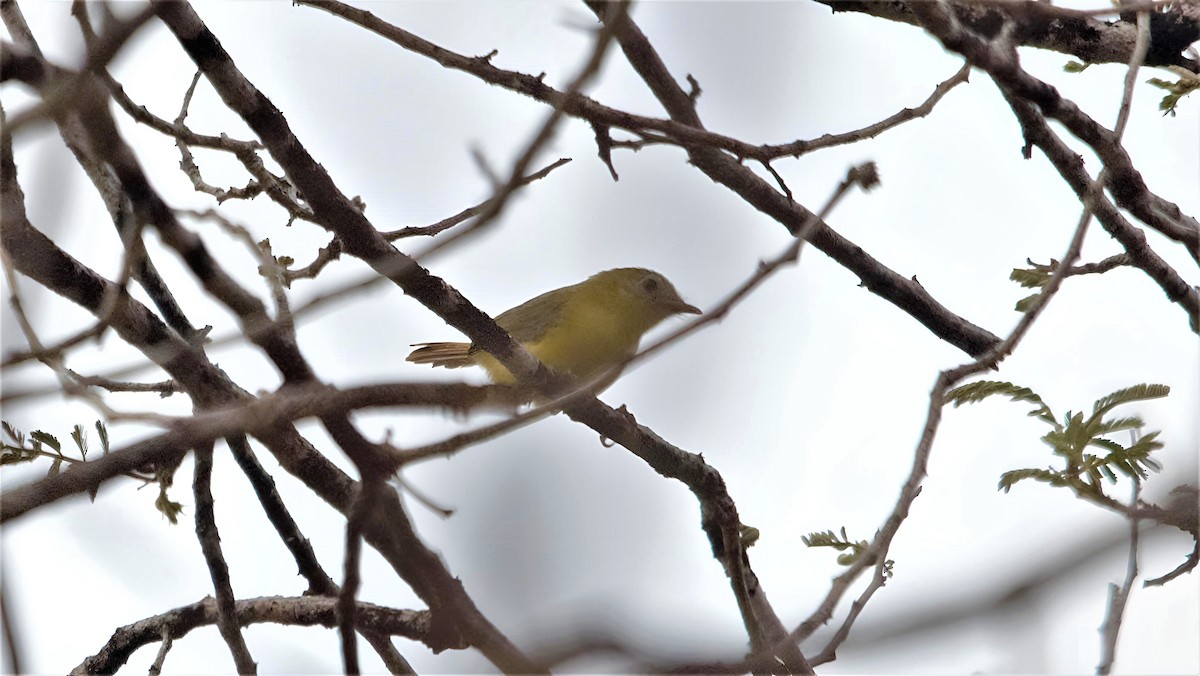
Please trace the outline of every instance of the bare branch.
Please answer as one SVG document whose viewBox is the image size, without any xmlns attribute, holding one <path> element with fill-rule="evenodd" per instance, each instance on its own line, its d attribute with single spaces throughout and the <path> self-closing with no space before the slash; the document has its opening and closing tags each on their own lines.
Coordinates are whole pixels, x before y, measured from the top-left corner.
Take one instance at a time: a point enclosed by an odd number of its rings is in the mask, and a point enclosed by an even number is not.
<svg viewBox="0 0 1200 676">
<path fill-rule="evenodd" d="M 857 130 L 835 134 L 826 134 L 811 140 L 803 140 L 786 144 L 761 146 L 760 154 L 772 158 L 791 156 L 795 157 L 821 149 L 854 143 L 875 137 L 906 122 L 928 116 L 944 96 L 953 88 L 968 81 L 971 67 L 967 63 L 948 79 L 938 84 L 929 98 L 915 108 L 906 108 L 880 121 Z M 761 156 L 751 158 L 762 160 Z"/>
<path fill-rule="evenodd" d="M 151 676 L 158 676 L 161 672 L 167 654 L 173 646 L 173 641 L 168 628 L 164 627 L 161 636 L 161 641 L 160 648 L 154 661 L 148 671 Z"/>
<path fill-rule="evenodd" d="M 140 224 L 135 222 L 129 204 L 112 172 L 91 150 L 78 111 L 71 107 L 77 98 L 93 93 L 94 83 L 87 71 L 73 73 L 44 61 L 36 42 L 25 25 L 15 2 L 5 2 L 0 7 L 5 23 L 14 34 L 23 36 L 23 42 L 36 55 L 13 73 L 41 91 L 45 99 L 54 101 L 61 109 L 54 118 L 61 137 L 99 193 L 128 252 L 122 267 L 123 275 L 130 273 L 149 295 L 169 325 L 188 340 L 196 344 L 203 342 L 208 329 L 198 330 L 192 326 L 158 273 L 141 244 L 139 236 Z M 132 35 L 132 25 L 119 23 L 104 36 L 96 37 L 91 31 L 85 12 L 78 12 L 89 49 L 86 63 L 94 63 L 98 74 L 105 78 L 103 49 L 113 50 Z M 124 291 L 123 279 L 119 290 Z"/>
<path fill-rule="evenodd" d="M 432 237 L 454 226 L 485 213 L 488 209 L 493 208 L 496 197 L 492 196 L 476 205 L 467 208 L 452 216 L 430 225 L 407 227 L 392 231 L 383 233 L 384 237 L 391 241 L 411 237 L 428 236 Z M 554 170 L 570 162 L 571 158 L 561 158 L 538 171 L 524 176 L 517 180 L 517 187 L 522 187 L 548 176 Z"/>
<path fill-rule="evenodd" d="M 1120 141 L 1120 135 L 1103 127 L 1050 85 L 1034 77 L 1021 68 L 1015 45 L 1007 41 L 990 41 L 971 31 L 960 23 L 954 13 L 937 3 L 912 3 L 910 7 L 925 28 L 950 49 L 964 55 L 974 66 L 988 72 L 1010 101 L 1015 98 L 1031 109 L 1028 113 L 1017 112 L 1029 142 L 1037 145 L 1050 154 L 1040 140 L 1035 140 L 1026 120 L 1030 115 L 1043 116 L 1059 121 L 1073 134 L 1093 149 L 1104 163 L 1107 178 L 1106 186 L 1112 193 L 1118 206 L 1128 210 L 1147 225 L 1168 237 L 1184 244 L 1189 254 L 1200 264 L 1200 223 L 1195 218 L 1183 216 L 1178 206 L 1150 192 Z M 1103 225 L 1107 221 L 1102 210 L 1095 213 Z M 1080 185 L 1064 175 L 1078 194 Z M 1179 296 L 1174 290 L 1165 289 L 1174 301 Z M 1055 162 L 1061 174 L 1065 171 Z"/>
<path fill-rule="evenodd" d="M 375 506 L 380 493 L 387 486 L 379 475 L 365 478 L 361 485 L 360 491 L 346 525 L 346 535 L 343 584 L 338 597 L 338 630 L 341 638 L 344 672 L 348 675 L 360 674 L 357 651 L 356 636 L 357 608 L 356 597 L 361 581 L 361 570 L 362 528 L 367 516 Z"/>
<path fill-rule="evenodd" d="M 217 601 L 210 597 L 198 602 L 118 628 L 104 647 L 72 670 L 71 674 L 115 673 L 138 648 L 161 640 L 164 634 L 173 639 L 182 638 L 196 628 L 217 624 Z M 313 626 L 336 627 L 336 599 L 322 596 L 302 596 L 298 597 L 267 597 L 237 601 L 234 606 L 236 621 L 241 626 L 269 623 L 297 626 Z M 398 610 L 359 601 L 356 611 L 361 625 L 381 634 L 400 636 L 421 642 L 425 642 L 431 628 L 431 615 L 430 611 Z"/>
<path fill-rule="evenodd" d="M 811 635 L 819 626 L 829 621 L 840 599 L 865 568 L 873 565 L 877 576 L 883 573 L 890 544 L 908 515 L 912 504 L 921 492 L 935 435 L 940 424 L 946 391 L 965 378 L 993 367 L 1011 353 L 1058 290 L 1068 270 L 1079 255 L 1091 216 L 1090 210 L 1084 209 L 1062 263 L 1051 277 L 1042 293 L 1006 339 L 978 359 L 940 373 L 931 392 L 924 430 L 916 449 L 912 466 L 895 507 L 863 555 L 834 580 L 832 587 L 816 611 L 791 633 L 791 640 L 799 642 Z M 855 603 L 860 606 L 868 601 L 879 586 L 873 585 L 866 589 Z M 849 627 L 845 625 L 833 639 L 843 638 Z M 831 654 L 837 646 L 832 640 L 827 649 Z M 760 656 L 750 664 L 761 661 Z"/>
<path fill-rule="evenodd" d="M 1119 588 L 1115 583 L 1109 586 L 1110 598 L 1105 620 L 1101 628 L 1102 640 L 1102 657 L 1097 669 L 1097 674 L 1110 674 L 1115 660 L 1118 639 L 1126 605 L 1134 583 L 1138 575 L 1139 521 L 1136 517 L 1129 517 L 1130 533 L 1129 551 L 1126 576 Z M 1140 498 L 1141 480 L 1136 476 L 1132 478 L 1133 485 L 1130 504 L 1131 509 L 1136 508 Z"/>
<path fill-rule="evenodd" d="M 1088 274 L 1100 274 L 1122 266 L 1127 266 L 1131 264 L 1130 257 L 1126 254 L 1116 254 L 1095 263 L 1077 265 L 1072 267 L 1068 274 L 1072 276 Z"/>
<path fill-rule="evenodd" d="M 217 626 L 222 637 L 228 646 L 239 674 L 257 674 L 257 668 L 238 626 L 235 606 L 235 597 L 231 587 L 228 567 L 223 556 L 213 508 L 211 489 L 213 454 L 213 445 L 209 443 L 197 447 L 195 455 L 195 467 L 193 487 L 196 502 L 195 507 L 196 532 L 215 590 L 217 605 Z"/>
<path fill-rule="evenodd" d="M 9 613 L 8 598 L 5 587 L 6 583 L 0 579 L 0 621 L 3 625 L 3 632 L 5 655 L 9 667 L 13 673 L 23 673 L 20 668 L 23 661 L 22 654 L 22 645 L 19 639 L 17 627 L 13 616 Z"/>
<path fill-rule="evenodd" d="M 160 17 L 227 102 L 255 131 L 300 190 L 314 212 L 317 222 L 339 236 L 347 252 L 365 261 L 380 274 L 388 278 L 498 359 L 513 373 L 527 379 L 540 371 L 537 362 L 490 319 L 442 281 L 427 272 L 409 257 L 397 251 L 334 184 L 325 169 L 311 157 L 291 131 L 282 113 L 244 77 L 213 35 L 188 5 L 160 1 L 156 5 Z M 543 366 L 539 373 L 549 375 Z"/>
<path fill-rule="evenodd" d="M 1130 21 L 1105 22 L 1096 18 L 1104 14 L 1133 12 L 1152 7 L 1156 9 L 1188 3 L 1127 3 L 1094 11 L 1082 11 L 1063 8 L 1044 2 L 1024 0 L 988 0 L 980 2 L 954 2 L 955 15 L 965 24 L 989 34 L 1003 21 L 1018 22 L 1016 36 L 1020 45 L 1072 55 L 1087 63 L 1129 63 L 1136 40 L 1136 26 Z M 1180 10 L 1169 12 L 1156 12 L 1154 41 L 1157 46 L 1145 63 L 1157 67 L 1178 66 L 1193 72 L 1200 72 L 1200 63 L 1182 54 L 1200 35 Z M 896 22 L 919 25 L 919 13 L 914 5 L 927 3 L 904 3 L 885 0 L 815 0 L 837 12 L 859 12 Z"/>
</svg>

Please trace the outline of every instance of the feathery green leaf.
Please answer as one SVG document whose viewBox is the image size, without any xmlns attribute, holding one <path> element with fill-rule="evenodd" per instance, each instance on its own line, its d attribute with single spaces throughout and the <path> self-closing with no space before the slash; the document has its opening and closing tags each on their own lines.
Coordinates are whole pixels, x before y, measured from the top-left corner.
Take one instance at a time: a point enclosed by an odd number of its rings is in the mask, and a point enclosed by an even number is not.
<svg viewBox="0 0 1200 676">
<path fill-rule="evenodd" d="M 1037 293 L 1021 299 L 1014 305 L 1014 310 L 1023 313 L 1029 312 L 1033 307 L 1036 301 L 1041 297 L 1041 293 Z"/>
<path fill-rule="evenodd" d="M 1096 436 L 1113 433 L 1118 431 L 1139 429 L 1144 426 L 1144 421 L 1139 416 L 1132 416 L 1107 420 L 1102 420 L 1094 416 L 1088 422 L 1087 428 L 1090 435 Z"/>
<path fill-rule="evenodd" d="M 43 444 L 50 447 L 57 453 L 61 454 L 61 443 L 52 435 L 40 430 L 36 430 L 30 433 L 30 437 L 38 444 Z"/>
<path fill-rule="evenodd" d="M 1094 415 L 1102 414 L 1119 405 L 1132 402 L 1161 398 L 1169 395 L 1171 387 L 1159 384 L 1146 384 L 1141 384 L 1119 390 L 1097 400 L 1094 405 Z"/>
<path fill-rule="evenodd" d="M 14 427 L 7 421 L 0 421 L 0 425 L 7 436 L 20 446 L 24 446 L 24 434 L 19 430 Z"/>
<path fill-rule="evenodd" d="M 1003 473 L 999 481 L 998 489 L 1002 490 L 1007 493 L 1016 483 L 1023 480 L 1030 479 L 1054 485 L 1065 485 L 1065 482 L 1061 474 L 1051 469 L 1021 469 Z"/>
<path fill-rule="evenodd" d="M 86 460 L 88 450 L 88 446 L 86 434 L 86 429 L 80 424 L 75 424 L 70 435 L 73 441 L 80 452 L 82 458 Z"/>
<path fill-rule="evenodd" d="M 98 419 L 95 424 L 101 444 L 101 447 L 103 455 L 108 455 L 110 448 L 109 437 L 107 431 L 106 425 Z"/>
</svg>

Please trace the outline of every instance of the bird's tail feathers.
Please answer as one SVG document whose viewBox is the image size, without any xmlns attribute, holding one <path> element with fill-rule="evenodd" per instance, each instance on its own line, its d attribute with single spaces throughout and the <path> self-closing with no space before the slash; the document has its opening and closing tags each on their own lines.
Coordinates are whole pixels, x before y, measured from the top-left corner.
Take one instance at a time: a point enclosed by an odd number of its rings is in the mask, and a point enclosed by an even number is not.
<svg viewBox="0 0 1200 676">
<path fill-rule="evenodd" d="M 418 348 L 409 354 L 405 361 L 421 364 L 430 364 L 435 367 L 458 368 L 468 366 L 473 363 L 470 357 L 471 344 L 458 342 L 433 342 L 415 344 L 411 345 Z"/>
</svg>

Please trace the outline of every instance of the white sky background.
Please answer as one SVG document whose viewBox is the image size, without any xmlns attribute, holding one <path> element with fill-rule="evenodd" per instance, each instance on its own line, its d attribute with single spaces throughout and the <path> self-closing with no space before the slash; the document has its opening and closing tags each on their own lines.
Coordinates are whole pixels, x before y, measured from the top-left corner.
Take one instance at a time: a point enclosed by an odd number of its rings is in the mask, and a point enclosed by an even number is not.
<svg viewBox="0 0 1200 676">
<path fill-rule="evenodd" d="M 839 570 L 831 551 L 804 548 L 802 534 L 845 526 L 854 538 L 868 538 L 889 512 L 910 464 L 936 373 L 967 359 L 813 248 L 798 266 L 781 271 L 725 319 L 636 368 L 603 395 L 674 444 L 703 456 L 723 474 L 744 521 L 762 530 L 750 560 L 775 608 L 789 628 L 809 616 Z M 585 631 L 604 631 L 653 656 L 732 658 L 746 642 L 733 597 L 700 529 L 695 498 L 620 448 L 602 448 L 594 432 L 558 416 L 477 448 L 409 469 L 405 478 L 458 512 L 446 521 L 409 502 L 417 527 L 486 614 L 523 647 L 533 651 Z M 1096 665 L 1108 585 L 1125 575 L 1124 521 L 1040 484 L 1020 485 L 1007 496 L 994 488 L 1002 471 L 1052 462 L 1027 408 L 997 400 L 945 413 L 925 487 L 891 551 L 897 575 L 868 605 L 854 636 L 877 637 L 951 606 L 988 606 L 1030 572 L 1108 538 L 1117 546 L 1038 591 L 1029 604 L 890 642 L 852 638 L 825 672 L 1088 672 Z M 281 2 L 203 2 L 196 8 L 247 76 L 282 110 L 299 138 L 381 230 L 435 222 L 487 197 L 489 184 L 470 156 L 475 147 L 503 174 L 548 112 L 542 105 L 437 65 L 322 12 Z M 1023 161 L 1019 126 L 986 76 L 976 73 L 925 117 L 869 141 L 774 164 L 802 204 L 817 210 L 852 163 L 877 161 L 884 185 L 870 194 L 851 193 L 827 222 L 901 275 L 914 276 L 947 308 L 1002 336 L 1017 322 L 1013 304 L 1028 293 L 1006 278 L 1029 257 L 1043 263 L 1064 253 L 1081 207 L 1039 152 Z M 707 309 L 790 242 L 787 232 L 687 164 L 683 151 L 665 146 L 613 153 L 621 181 L 611 182 L 586 124 L 568 119 L 536 167 L 566 156 L 575 161 L 521 192 L 489 232 L 427 261 L 428 266 L 491 314 L 609 267 L 636 265 L 663 271 L 689 301 Z M 756 143 L 776 143 L 857 129 L 922 101 L 962 64 L 919 29 L 800 3 L 641 3 L 633 14 L 679 80 L 692 73 L 703 87 L 698 110 L 709 129 Z M 1 535 L 5 589 L 32 672 L 65 672 L 101 647 L 116 627 L 203 598 L 212 588 L 193 533 L 190 461 L 180 470 L 172 496 L 188 509 L 174 528 L 153 509 L 154 492 L 123 479 L 103 485 L 95 505 L 76 497 L 15 521 Z M 1061 415 L 1129 384 L 1158 381 L 1174 388 L 1169 399 L 1124 408 L 1162 431 L 1164 475 L 1150 479 L 1149 500 L 1196 476 L 1199 350 L 1182 311 L 1139 271 L 1071 278 L 1015 354 L 994 377 L 1033 387 Z M 590 50 L 594 16 L 576 2 L 379 3 L 370 11 L 444 47 L 475 56 L 497 49 L 496 65 L 569 82 Z M 456 332 L 395 288 L 382 287 L 300 322 L 301 347 L 323 380 L 343 386 L 432 378 L 484 380 L 480 373 L 433 371 L 403 362 L 410 342 L 457 338 Z M 31 221 L 96 271 L 115 278 L 121 253 L 102 204 L 51 128 L 17 138 L 17 161 Z M 235 465 L 219 452 L 214 485 L 218 522 L 237 597 L 298 594 L 305 586 Z M 1198 579 L 1194 573 L 1158 589 L 1135 588 L 1117 658 L 1123 673 L 1193 673 L 1200 670 Z M 1194 215 L 1200 211 L 1200 105 L 1192 96 L 1173 119 L 1156 112 L 1160 91 L 1139 83 L 1126 145 L 1150 187 Z M 133 99 L 172 120 L 195 68 L 163 27 L 151 23 L 111 68 Z M 333 672 L 341 668 L 333 630 L 254 626 L 245 634 L 262 673 Z M 1077 76 L 1061 72 L 1066 56 L 1024 50 L 1022 63 L 1108 126 L 1115 120 L 1124 67 L 1098 65 Z M 340 577 L 344 520 L 259 451 L 328 572 Z M 155 185 L 174 206 L 209 207 L 175 168 L 179 157 L 171 141 L 143 128 L 124 125 Z M 259 203 L 222 209 L 303 265 L 329 238 L 313 225 L 284 228 L 280 211 Z M 491 419 L 377 412 L 357 417 L 367 433 L 412 446 Z M 21 4 L 47 55 L 62 66 L 78 65 L 82 49 L 66 1 Z M 661 117 L 663 112 L 614 46 L 590 95 L 611 106 Z M 224 337 L 235 329 L 228 313 L 200 293 L 173 256 L 154 245 L 155 260 L 195 322 Z M 15 426 L 58 433 L 97 417 L 85 404 L 46 397 L 2 411 Z M 228 671 L 233 663 L 213 627 L 179 640 L 166 660 L 166 673 Z M 20 286 L 42 338 L 50 342 L 78 331 L 85 314 L 25 282 Z M 250 391 L 277 386 L 278 375 L 256 349 L 238 344 L 211 350 L 212 359 Z M 398 608 L 423 606 L 373 550 L 365 558 L 362 599 Z M 188 122 L 197 132 L 251 137 L 202 80 Z M 433 655 L 420 645 L 396 641 L 419 672 L 491 671 L 473 651 Z M 258 290 L 251 257 L 209 223 L 192 223 L 229 270 Z M 1176 567 L 1191 546 L 1185 536 L 1148 537 L 1141 570 L 1150 578 Z M 69 362 L 78 371 L 97 374 L 138 360 L 111 335 Z M 294 305 L 365 273 L 366 266 L 347 258 L 293 289 Z M 247 179 L 226 159 L 196 151 L 209 183 L 243 185 Z M 1200 278 L 1185 251 L 1149 230 L 1150 243 L 1192 284 Z M 187 409 L 185 399 L 127 395 L 111 399 L 120 410 Z M 53 383 L 45 367 L 30 365 L 3 374 L 9 391 Z M 1082 258 L 1095 262 L 1120 248 L 1094 224 Z M 301 429 L 351 475 L 353 468 L 314 423 Z M 7 488 L 44 473 L 40 465 L 4 470 Z M 115 448 L 148 435 L 146 427 L 112 427 Z M 31 99 L 10 85 L 1 91 L 10 118 Z M 4 352 L 25 346 L 5 305 Z M 152 662 L 157 646 L 136 653 L 125 669 L 137 674 Z M 618 670 L 622 662 L 599 659 L 573 667 Z M 363 644 L 364 669 L 382 668 Z M 429 243 L 401 241 L 407 253 Z"/>
</svg>

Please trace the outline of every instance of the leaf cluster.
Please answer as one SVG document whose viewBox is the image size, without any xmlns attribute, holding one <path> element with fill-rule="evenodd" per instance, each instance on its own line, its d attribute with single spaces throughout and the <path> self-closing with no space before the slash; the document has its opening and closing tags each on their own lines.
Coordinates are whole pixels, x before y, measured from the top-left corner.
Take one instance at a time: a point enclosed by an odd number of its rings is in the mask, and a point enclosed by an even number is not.
<svg viewBox="0 0 1200 676">
<path fill-rule="evenodd" d="M 0 427 L 7 439 L 0 439 L 0 466 L 29 462 L 41 457 L 46 457 L 52 460 L 49 476 L 58 475 L 63 462 L 73 462 L 86 461 L 89 447 L 86 427 L 77 423 L 70 432 L 70 437 L 79 453 L 79 458 L 64 455 L 61 443 L 57 437 L 42 430 L 34 430 L 26 437 L 25 433 L 6 421 L 0 421 Z M 109 441 L 106 426 L 100 421 L 96 421 L 95 425 L 100 438 L 103 454 L 109 453 Z"/>
<path fill-rule="evenodd" d="M 1041 438 L 1063 462 L 1061 467 L 1019 469 L 1003 473 L 998 487 L 1006 492 L 1020 481 L 1029 479 L 1057 486 L 1068 487 L 1081 497 L 1107 501 L 1103 488 L 1104 480 L 1114 484 L 1120 474 L 1139 481 L 1162 467 L 1150 454 L 1163 446 L 1157 431 L 1142 435 L 1144 421 L 1138 416 L 1110 417 L 1110 413 L 1118 406 L 1168 396 L 1170 387 L 1159 384 L 1141 384 L 1116 391 L 1095 401 L 1090 415 L 1069 411 L 1059 419 L 1042 398 L 1029 388 L 998 381 L 976 381 L 947 392 L 946 401 L 956 406 L 978 402 L 995 395 L 1007 396 L 1011 401 L 1032 403 L 1035 407 L 1027 414 L 1046 423 L 1051 429 Z M 1125 445 L 1108 437 L 1116 432 L 1130 432 L 1133 441 Z"/>
<path fill-rule="evenodd" d="M 1167 93 L 1160 102 L 1159 109 L 1165 115 L 1175 116 L 1177 107 L 1182 98 L 1200 89 L 1200 81 L 1193 76 L 1188 77 L 1181 77 L 1173 82 L 1156 78 L 1148 79 L 1147 83 L 1158 88 L 1165 90 Z"/>
<path fill-rule="evenodd" d="M 850 566 L 860 559 L 867 551 L 869 544 L 866 540 L 853 541 L 848 536 L 844 525 L 838 534 L 831 530 L 810 533 L 801 537 L 803 543 L 809 547 L 828 547 L 842 552 L 837 558 L 838 565 Z M 894 560 L 886 560 L 884 566 L 884 575 L 889 578 L 893 575 Z"/>
<path fill-rule="evenodd" d="M 1182 69 L 1176 71 L 1176 67 L 1170 67 L 1169 69 L 1180 73 L 1181 77 L 1174 81 L 1165 80 L 1157 78 L 1151 78 L 1146 81 L 1149 85 L 1162 89 L 1167 92 L 1159 104 L 1159 109 L 1165 115 L 1175 116 L 1178 105 L 1182 98 L 1200 89 L 1200 80 L 1191 73 Z M 1063 66 L 1064 72 L 1076 74 L 1084 72 L 1091 64 L 1069 59 Z"/>
<path fill-rule="evenodd" d="M 26 434 L 7 421 L 0 421 L 0 426 L 5 438 L 0 438 L 0 466 L 27 463 L 44 457 L 52 461 L 46 476 L 53 477 L 60 473 L 64 464 L 86 462 L 90 448 L 87 428 L 80 424 L 74 425 L 69 435 L 78 453 L 78 457 L 64 454 L 62 441 L 45 430 L 35 430 Z M 146 483 L 159 483 L 160 491 L 154 505 L 172 524 L 176 524 L 178 516 L 183 510 L 182 504 L 170 500 L 167 494 L 169 481 L 139 474 L 129 474 L 134 478 Z M 99 439 L 102 456 L 110 453 L 110 441 L 106 425 L 97 419 L 94 424 Z M 98 485 L 88 490 L 89 498 L 94 501 L 98 491 Z"/>
<path fill-rule="evenodd" d="M 1044 288 L 1060 264 L 1058 260 L 1052 259 L 1048 265 L 1038 264 L 1027 258 L 1028 268 L 1014 268 L 1009 276 L 1011 280 L 1016 282 L 1024 288 Z M 1015 308 L 1019 312 L 1026 312 L 1032 307 L 1035 300 L 1040 296 L 1040 292 L 1024 298 L 1017 302 Z"/>
</svg>

